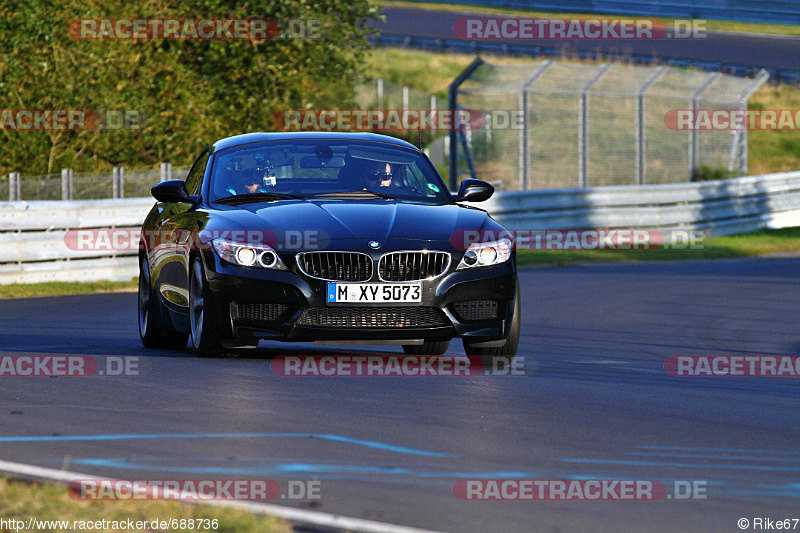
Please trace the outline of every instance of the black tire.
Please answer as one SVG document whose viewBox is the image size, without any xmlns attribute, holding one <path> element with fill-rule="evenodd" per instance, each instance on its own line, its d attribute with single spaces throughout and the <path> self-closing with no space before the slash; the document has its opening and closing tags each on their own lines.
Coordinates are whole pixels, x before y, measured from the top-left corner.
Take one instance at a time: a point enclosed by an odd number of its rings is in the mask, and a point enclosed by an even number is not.
<svg viewBox="0 0 800 533">
<path fill-rule="evenodd" d="M 446 340 L 444 341 L 426 341 L 421 345 L 403 345 L 403 349 L 406 354 L 415 355 L 441 355 L 445 353 L 449 347 L 450 340 Z"/>
<path fill-rule="evenodd" d="M 515 298 L 514 311 L 511 325 L 505 337 L 506 342 L 503 346 L 495 347 L 477 347 L 472 345 L 464 338 L 463 343 L 465 353 L 469 356 L 479 356 L 481 359 L 485 368 L 494 369 L 501 369 L 513 362 L 518 350 L 521 325 L 521 299 L 519 285 L 517 285 Z"/>
<path fill-rule="evenodd" d="M 158 318 L 160 309 L 156 307 L 161 305 L 160 301 L 153 297 L 153 291 L 150 279 L 149 263 L 147 257 L 143 256 L 139 264 L 140 268 L 139 277 L 138 302 L 137 308 L 140 337 L 143 345 L 147 348 L 156 349 L 184 349 L 189 335 L 176 332 L 161 325 Z"/>
<path fill-rule="evenodd" d="M 213 296 L 205 281 L 204 267 L 200 258 L 196 256 L 190 265 L 189 312 L 190 328 L 191 332 L 189 336 L 193 347 L 199 357 L 217 358 L 234 356 L 234 352 L 224 347 L 220 341 L 219 330 Z"/>
</svg>

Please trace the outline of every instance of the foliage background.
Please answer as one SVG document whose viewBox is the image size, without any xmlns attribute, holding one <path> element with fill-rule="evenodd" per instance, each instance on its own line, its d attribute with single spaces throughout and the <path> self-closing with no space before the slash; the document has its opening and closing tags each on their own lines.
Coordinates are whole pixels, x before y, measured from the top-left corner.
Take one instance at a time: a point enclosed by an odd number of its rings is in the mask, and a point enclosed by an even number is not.
<svg viewBox="0 0 800 533">
<path fill-rule="evenodd" d="M 271 112 L 280 109 L 341 107 L 350 105 L 356 84 L 361 83 L 368 50 L 366 20 L 379 17 L 379 9 L 367 0 L 145 0 L 139 3 L 119 0 L 0 0 L 0 109 L 60 109 L 139 110 L 150 116 L 139 131 L 1 131 L 0 176 L 15 170 L 29 175 L 56 172 L 61 168 L 103 171 L 120 164 L 130 168 L 151 167 L 161 161 L 188 166 L 205 145 L 219 138 L 244 132 L 269 130 Z M 274 18 L 278 20 L 311 19 L 322 21 L 319 39 L 233 40 L 74 40 L 67 34 L 69 20 L 84 18 Z"/>
</svg>

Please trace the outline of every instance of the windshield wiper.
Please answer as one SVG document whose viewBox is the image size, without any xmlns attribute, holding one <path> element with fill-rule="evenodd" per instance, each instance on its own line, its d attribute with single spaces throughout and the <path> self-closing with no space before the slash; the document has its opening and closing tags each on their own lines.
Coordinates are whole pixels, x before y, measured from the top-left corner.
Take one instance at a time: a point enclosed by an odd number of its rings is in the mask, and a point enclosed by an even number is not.
<svg viewBox="0 0 800 533">
<path fill-rule="evenodd" d="M 352 191 L 341 191 L 317 194 L 312 197 L 317 198 L 333 198 L 333 199 L 345 197 L 355 197 L 367 195 L 380 198 L 391 199 L 396 199 L 396 197 L 388 194 L 367 190 L 356 190 Z"/>
<path fill-rule="evenodd" d="M 275 192 L 268 192 L 266 193 L 253 193 L 234 195 L 216 200 L 214 203 L 217 203 L 233 205 L 240 203 L 244 203 L 264 201 L 286 199 L 305 199 L 301 196 L 292 194 Z"/>
</svg>

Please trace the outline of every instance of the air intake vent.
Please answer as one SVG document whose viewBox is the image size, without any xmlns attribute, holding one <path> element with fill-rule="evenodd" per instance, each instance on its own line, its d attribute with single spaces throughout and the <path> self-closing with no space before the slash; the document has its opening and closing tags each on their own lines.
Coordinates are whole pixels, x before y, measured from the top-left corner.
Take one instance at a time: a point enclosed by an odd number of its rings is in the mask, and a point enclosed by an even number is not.
<svg viewBox="0 0 800 533">
<path fill-rule="evenodd" d="M 498 314 L 498 302 L 490 300 L 476 300 L 474 301 L 466 301 L 456 302 L 453 306 L 456 313 L 461 321 L 477 321 L 497 318 Z"/>
<path fill-rule="evenodd" d="M 254 304 L 238 304 L 236 307 L 236 318 L 242 320 L 264 322 L 277 322 L 285 313 L 287 309 L 286 305 L 271 303 L 256 303 Z"/>
<path fill-rule="evenodd" d="M 379 260 L 379 275 L 382 280 L 392 282 L 421 280 L 438 276 L 446 271 L 450 263 L 450 254 L 445 252 L 395 252 L 384 254 Z"/>
<path fill-rule="evenodd" d="M 445 325 L 445 318 L 439 309 L 430 307 L 343 307 L 323 307 L 306 309 L 298 320 L 296 325 L 301 326 L 348 328 L 387 328 L 410 327 L 432 327 Z"/>
<path fill-rule="evenodd" d="M 333 281 L 342 281 L 357 282 L 368 281 L 372 276 L 372 258 L 367 254 L 352 252 L 309 252 L 298 254 L 297 259 L 299 267 L 303 273 L 310 277 Z"/>
</svg>

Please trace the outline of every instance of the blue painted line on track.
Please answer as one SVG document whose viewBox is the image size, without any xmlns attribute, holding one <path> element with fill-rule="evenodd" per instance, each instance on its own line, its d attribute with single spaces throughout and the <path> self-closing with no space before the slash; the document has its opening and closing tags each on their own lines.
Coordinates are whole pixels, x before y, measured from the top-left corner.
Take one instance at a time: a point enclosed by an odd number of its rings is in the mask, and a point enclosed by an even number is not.
<svg viewBox="0 0 800 533">
<path fill-rule="evenodd" d="M 800 466 L 796 467 L 771 466 L 765 465 L 718 464 L 705 464 L 673 462 L 644 461 L 630 460 L 615 460 L 580 458 L 561 458 L 557 461 L 571 463 L 595 464 L 612 465 L 639 466 L 674 467 L 682 468 L 715 469 L 746 470 L 753 471 L 800 472 Z"/>
<path fill-rule="evenodd" d="M 646 457 L 661 457 L 682 458 L 705 459 L 713 459 L 737 461 L 773 462 L 800 463 L 800 456 L 791 458 L 787 457 L 767 457 L 761 456 L 739 455 L 740 456 L 730 455 L 698 454 L 676 453 L 644 452 L 629 452 L 627 455 Z"/>
<path fill-rule="evenodd" d="M 641 445 L 635 447 L 639 449 L 650 450 L 687 451 L 707 452 L 730 453 L 747 453 L 770 454 L 796 456 L 800 457 L 800 452 L 780 450 L 760 449 L 732 448 L 704 447 L 672 446 Z"/>
<path fill-rule="evenodd" d="M 433 457 L 451 457 L 451 454 L 430 451 L 394 445 L 382 442 L 366 440 L 331 434 L 301 433 L 210 433 L 190 434 L 177 433 L 173 434 L 128 434 L 94 435 L 35 436 L 10 436 L 0 437 L 0 443 L 25 442 L 53 442 L 86 441 L 142 440 L 147 439 L 192 439 L 233 438 L 314 438 L 345 443 L 399 453 Z"/>
</svg>

